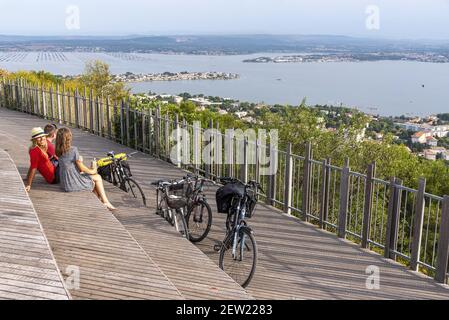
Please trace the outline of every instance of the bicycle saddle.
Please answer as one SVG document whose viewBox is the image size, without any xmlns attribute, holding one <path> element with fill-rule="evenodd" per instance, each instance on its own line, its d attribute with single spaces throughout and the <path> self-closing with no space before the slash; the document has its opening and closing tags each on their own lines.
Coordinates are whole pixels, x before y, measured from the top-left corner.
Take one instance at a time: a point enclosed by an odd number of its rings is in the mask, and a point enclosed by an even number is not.
<svg viewBox="0 0 449 320">
<path fill-rule="evenodd" d="M 168 181 L 164 180 L 158 180 L 151 183 L 151 184 L 156 186 L 160 186 L 160 185 L 164 186 L 167 185 L 171 185 L 172 183 Z"/>
</svg>

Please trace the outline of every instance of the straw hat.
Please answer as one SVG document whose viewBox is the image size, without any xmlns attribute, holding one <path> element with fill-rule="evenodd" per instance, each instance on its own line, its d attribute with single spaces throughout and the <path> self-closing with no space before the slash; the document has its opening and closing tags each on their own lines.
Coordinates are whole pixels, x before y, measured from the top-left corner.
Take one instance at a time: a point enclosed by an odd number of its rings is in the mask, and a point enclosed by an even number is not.
<svg viewBox="0 0 449 320">
<path fill-rule="evenodd" d="M 31 130 L 31 140 L 33 140 L 40 137 L 46 137 L 47 135 L 42 128 L 38 127 L 36 127 Z"/>
</svg>

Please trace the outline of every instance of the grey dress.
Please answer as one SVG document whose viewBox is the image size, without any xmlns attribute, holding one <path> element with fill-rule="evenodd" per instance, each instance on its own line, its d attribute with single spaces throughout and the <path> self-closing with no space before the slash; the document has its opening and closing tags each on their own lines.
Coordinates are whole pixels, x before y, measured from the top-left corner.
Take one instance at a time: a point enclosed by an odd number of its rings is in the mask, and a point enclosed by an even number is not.
<svg viewBox="0 0 449 320">
<path fill-rule="evenodd" d="M 76 162 L 80 157 L 77 147 L 71 147 L 70 150 L 60 157 L 59 158 L 59 166 L 60 184 L 64 191 L 69 192 L 81 191 L 85 190 L 92 191 L 94 187 L 93 181 L 90 175 L 86 174 L 81 174 L 76 164 Z"/>
</svg>

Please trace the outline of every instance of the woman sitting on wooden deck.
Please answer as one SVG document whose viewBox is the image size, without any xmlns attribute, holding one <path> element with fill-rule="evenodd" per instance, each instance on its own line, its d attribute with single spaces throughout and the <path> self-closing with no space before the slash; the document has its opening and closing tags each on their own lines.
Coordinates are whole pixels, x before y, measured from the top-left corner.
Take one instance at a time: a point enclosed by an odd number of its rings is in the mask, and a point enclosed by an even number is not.
<svg viewBox="0 0 449 320">
<path fill-rule="evenodd" d="M 58 130 L 56 140 L 56 154 L 59 158 L 59 175 L 61 186 L 66 192 L 72 192 L 86 190 L 93 191 L 106 207 L 110 210 L 116 209 L 109 201 L 105 193 L 103 182 L 101 176 L 97 174 L 97 169 L 95 164 L 93 168 L 89 168 L 83 164 L 82 157 L 80 156 L 77 148 L 72 146 L 72 134 L 69 128 L 62 128 Z"/>
<path fill-rule="evenodd" d="M 59 182 L 58 176 L 56 174 L 56 169 L 50 160 L 48 153 L 48 148 L 47 135 L 42 128 L 38 127 L 32 129 L 31 134 L 31 140 L 32 144 L 29 150 L 30 160 L 30 165 L 27 176 L 25 188 L 26 191 L 29 192 L 37 170 L 38 171 L 45 179 L 49 184 L 55 184 Z"/>
</svg>

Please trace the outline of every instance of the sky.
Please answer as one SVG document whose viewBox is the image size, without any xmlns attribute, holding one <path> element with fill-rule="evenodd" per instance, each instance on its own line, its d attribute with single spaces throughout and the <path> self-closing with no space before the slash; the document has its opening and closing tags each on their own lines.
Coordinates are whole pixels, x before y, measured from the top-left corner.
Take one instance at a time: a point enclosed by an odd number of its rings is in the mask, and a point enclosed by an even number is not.
<svg viewBox="0 0 449 320">
<path fill-rule="evenodd" d="M 0 0 L 0 35 L 124 35 L 217 34 L 322 34 L 401 39 L 449 39 L 449 0 L 128 0 L 124 1 L 104 0 Z"/>
</svg>

